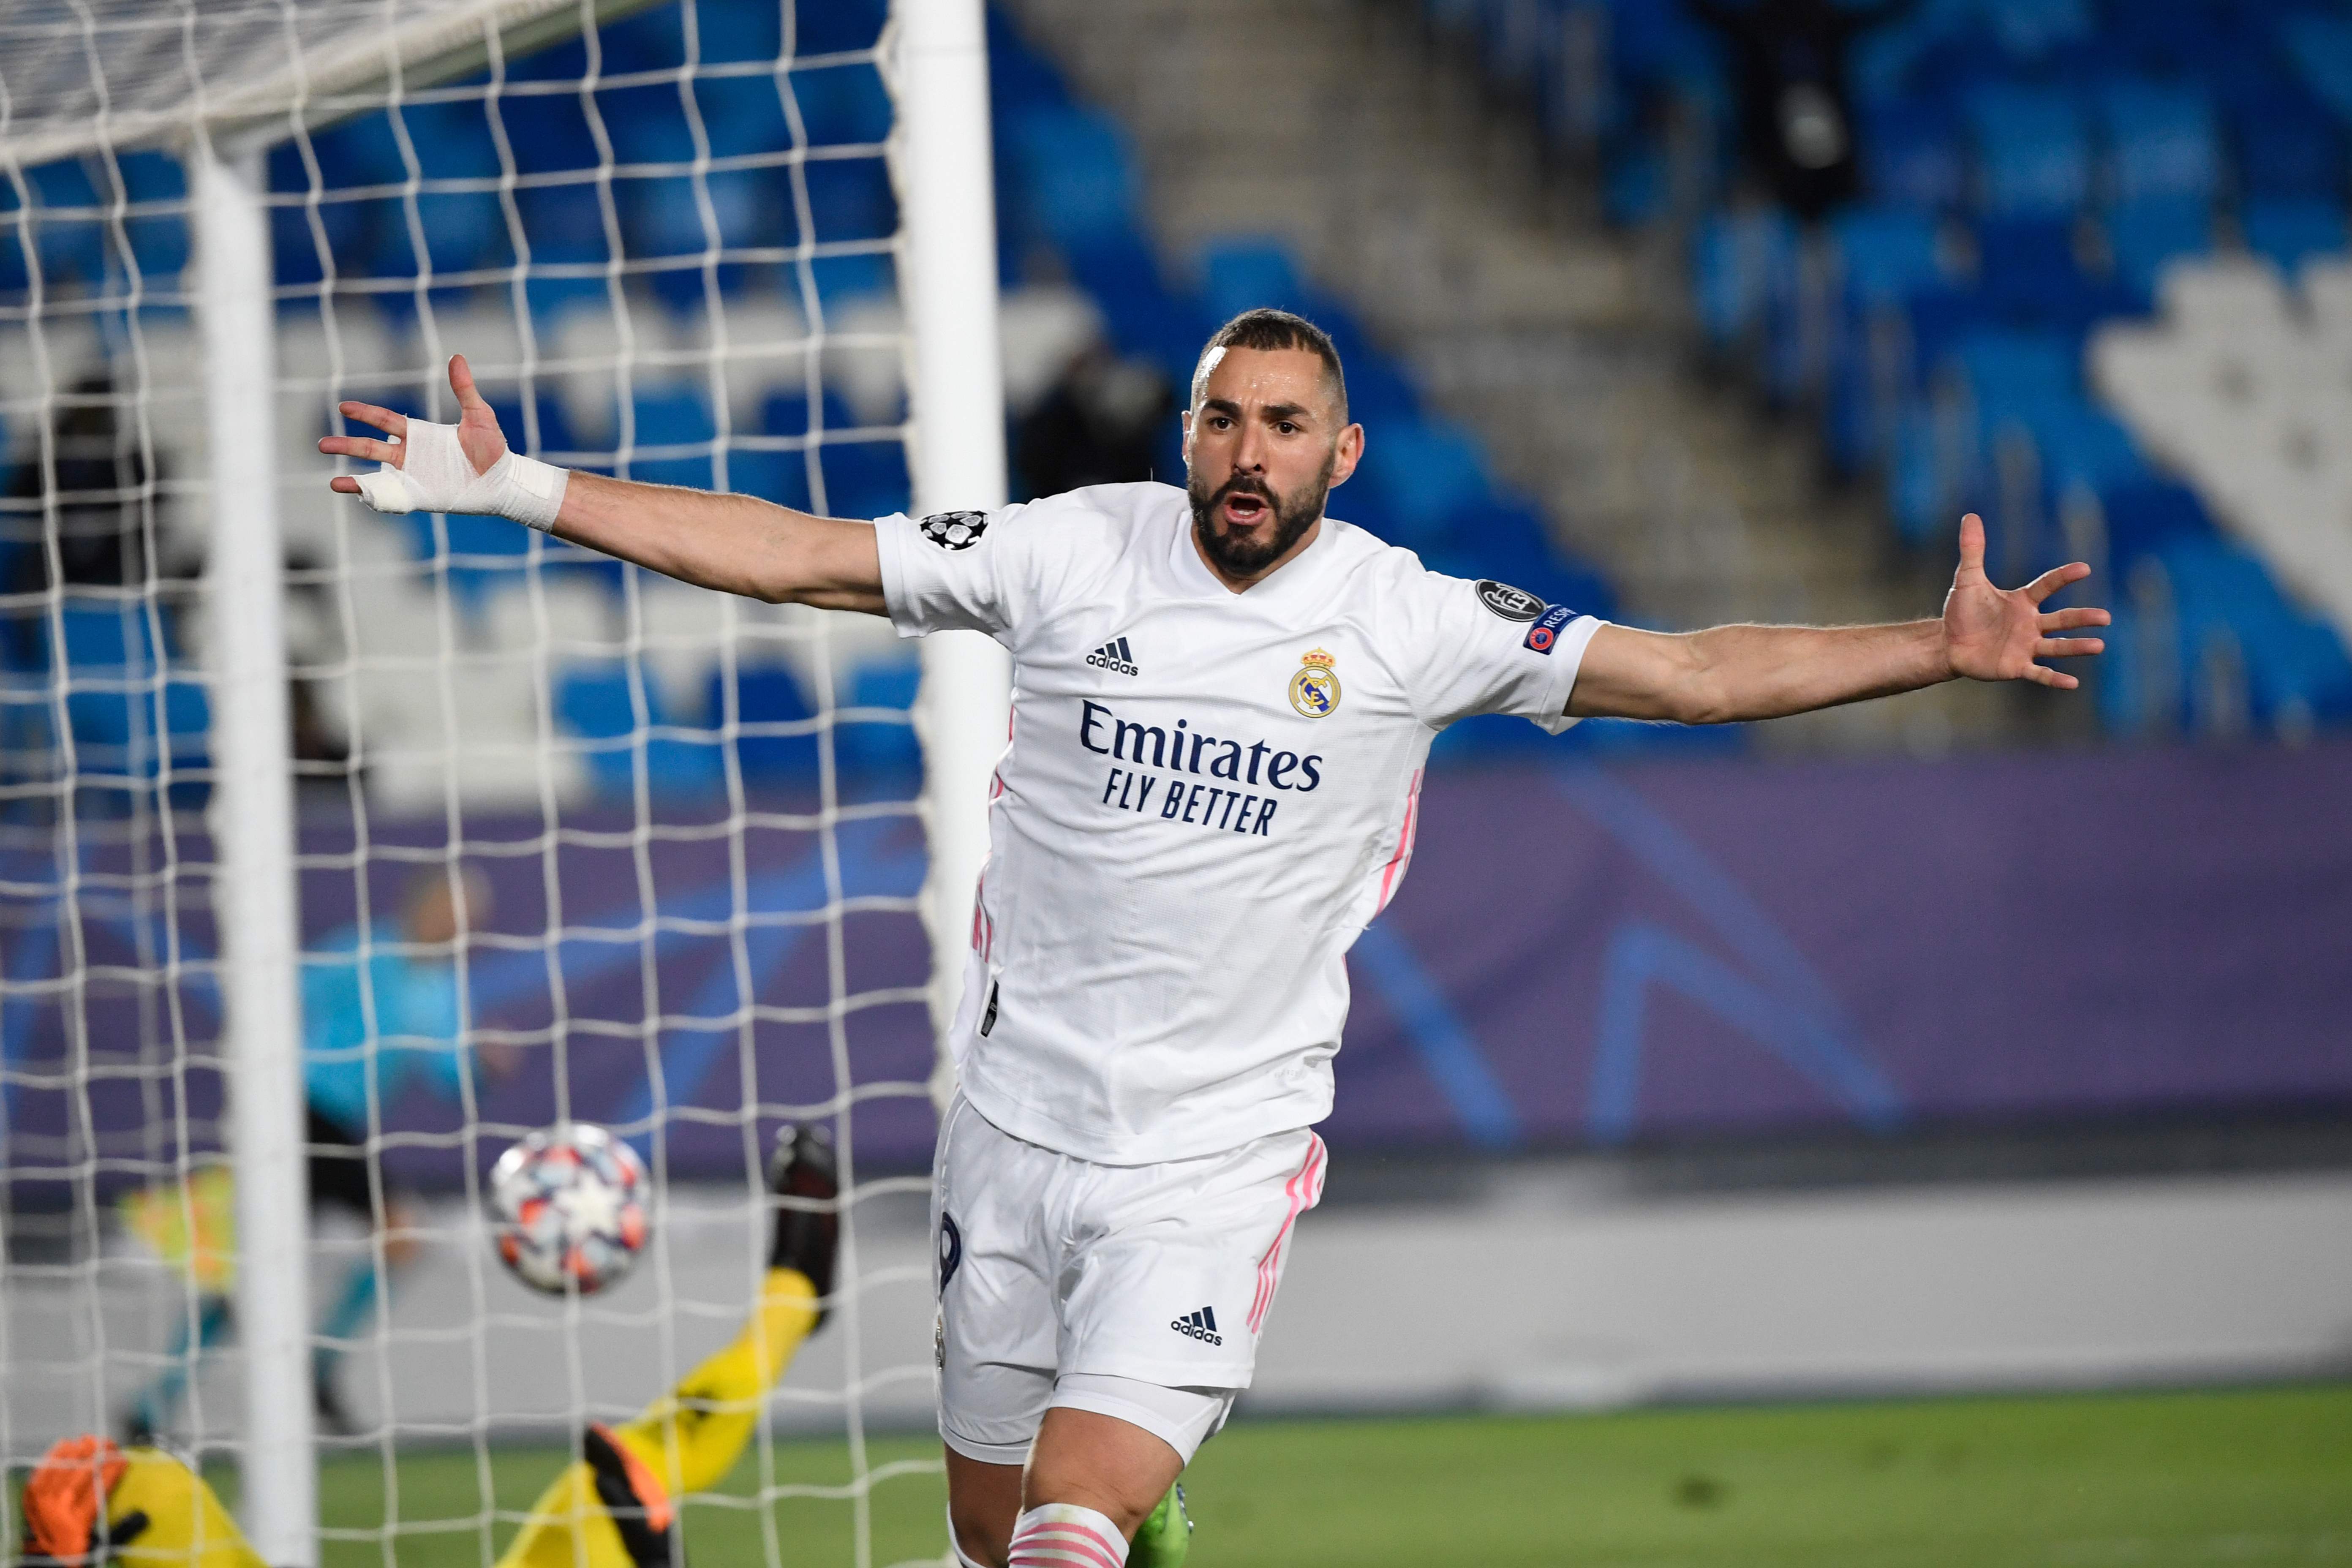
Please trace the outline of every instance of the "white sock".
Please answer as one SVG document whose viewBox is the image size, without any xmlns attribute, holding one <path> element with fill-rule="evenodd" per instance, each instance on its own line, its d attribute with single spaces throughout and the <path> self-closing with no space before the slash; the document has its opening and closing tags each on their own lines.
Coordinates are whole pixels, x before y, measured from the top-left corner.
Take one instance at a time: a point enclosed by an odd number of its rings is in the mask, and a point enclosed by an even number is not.
<svg viewBox="0 0 2352 1568">
<path fill-rule="evenodd" d="M 959 1568 L 988 1568 L 988 1565 L 981 1563 L 963 1552 L 957 1537 L 953 1514 L 951 1509 L 948 1514 L 948 1532 L 952 1558 Z"/>
<path fill-rule="evenodd" d="M 1045 1504 L 1022 1513 L 1015 1521 L 1009 1559 L 1011 1568 L 1123 1568 L 1128 1557 L 1128 1545 L 1122 1534 L 1108 1518 L 1095 1510 L 1072 1504 Z"/>
</svg>

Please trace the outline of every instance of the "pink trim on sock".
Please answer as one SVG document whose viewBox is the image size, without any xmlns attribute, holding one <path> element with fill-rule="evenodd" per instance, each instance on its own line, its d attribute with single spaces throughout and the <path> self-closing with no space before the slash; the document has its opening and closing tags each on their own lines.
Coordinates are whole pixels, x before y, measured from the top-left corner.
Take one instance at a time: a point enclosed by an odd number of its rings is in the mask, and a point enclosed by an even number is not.
<svg viewBox="0 0 2352 1568">
<path fill-rule="evenodd" d="M 1115 1545 L 1096 1529 L 1075 1521 L 1045 1520 L 1034 1522 L 1017 1532 L 1010 1545 L 1010 1568 L 1055 1568 L 1061 1564 L 1083 1564 L 1089 1568 L 1122 1568 L 1126 1559 L 1123 1542 Z"/>
</svg>

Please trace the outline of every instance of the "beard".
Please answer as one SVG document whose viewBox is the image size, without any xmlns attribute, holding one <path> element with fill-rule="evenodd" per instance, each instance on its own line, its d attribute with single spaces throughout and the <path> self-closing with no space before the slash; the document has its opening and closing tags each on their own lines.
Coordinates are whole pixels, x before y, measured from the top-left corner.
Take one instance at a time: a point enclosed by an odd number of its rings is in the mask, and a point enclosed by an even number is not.
<svg viewBox="0 0 2352 1568">
<path fill-rule="evenodd" d="M 1336 459 L 1336 452 L 1325 458 L 1318 476 L 1286 499 L 1253 475 L 1235 474 L 1212 491 L 1199 474 L 1189 477 L 1188 487 L 1195 536 L 1203 553 L 1227 574 L 1246 577 L 1259 573 L 1282 557 L 1322 515 Z M 1272 532 L 1254 542 L 1219 531 L 1215 513 L 1226 498 L 1237 494 L 1252 494 L 1265 500 L 1274 518 Z"/>
</svg>

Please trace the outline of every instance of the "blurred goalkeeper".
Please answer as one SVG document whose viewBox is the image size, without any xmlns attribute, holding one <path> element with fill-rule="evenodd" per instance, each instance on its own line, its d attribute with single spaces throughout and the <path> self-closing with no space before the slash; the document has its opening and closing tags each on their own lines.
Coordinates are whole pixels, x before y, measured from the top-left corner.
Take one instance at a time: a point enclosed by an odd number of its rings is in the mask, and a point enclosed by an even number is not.
<svg viewBox="0 0 2352 1568">
<path fill-rule="evenodd" d="M 1325 1150 L 1311 1128 L 1328 1114 L 1348 994 L 1344 954 L 1399 888 L 1413 849 L 1423 763 L 1437 732 L 1471 714 L 1515 713 L 1556 734 L 1588 715 L 1706 723 L 1769 718 L 1963 679 L 2077 685 L 2041 659 L 2097 653 L 2105 611 L 2041 607 L 2090 569 L 2075 563 L 2008 592 L 1987 580 L 1979 521 L 1961 521 L 1959 565 L 1939 619 L 1836 628 L 1733 626 L 1674 636 L 1609 625 L 1496 581 L 1454 579 L 1324 511 L 1366 449 L 1329 337 L 1297 315 L 1254 310 L 1223 325 L 1203 348 L 1182 418 L 1188 485 L 1100 485 L 1003 509 L 864 521 L 821 519 L 754 500 L 565 472 L 511 452 L 460 356 L 449 365 L 461 420 L 436 426 L 356 402 L 341 410 L 386 437 L 330 437 L 320 449 L 383 467 L 331 484 L 384 511 L 494 512 L 694 584 L 762 599 L 887 616 L 902 636 L 958 627 L 988 633 L 1012 652 L 1016 721 L 989 801 L 992 852 L 978 890 L 961 1005 L 949 1036 L 961 1087 L 941 1119 L 932 1204 L 940 1296 L 940 1416 L 958 1559 L 989 1568 L 1165 1563 L 1182 1547 L 1167 1507 L 1175 1479 L 1249 1384 L 1296 1221 L 1321 1195 Z"/>
<path fill-rule="evenodd" d="M 739 1335 L 630 1423 L 615 1427 L 592 1424 L 582 1432 L 581 1456 L 542 1494 L 499 1562 L 499 1568 L 672 1568 L 679 1499 L 713 1487 L 731 1470 L 756 1429 L 768 1395 L 803 1342 L 824 1321 L 833 1286 L 838 1232 L 838 1176 L 834 1147 L 822 1131 L 803 1127 L 782 1131 L 768 1174 L 775 1208 L 761 1298 Z M 122 1448 L 101 1437 L 79 1436 L 57 1443 L 26 1481 L 21 1509 L 26 1568 L 91 1568 L 116 1560 L 131 1568 L 265 1568 L 205 1481 L 179 1459 L 154 1447 Z"/>
</svg>

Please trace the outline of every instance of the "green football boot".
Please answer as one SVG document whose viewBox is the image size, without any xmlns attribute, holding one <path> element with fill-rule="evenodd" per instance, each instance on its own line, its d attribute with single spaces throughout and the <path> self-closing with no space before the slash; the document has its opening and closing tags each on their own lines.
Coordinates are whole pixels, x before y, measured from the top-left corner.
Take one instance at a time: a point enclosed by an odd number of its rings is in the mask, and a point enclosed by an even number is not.
<svg viewBox="0 0 2352 1568">
<path fill-rule="evenodd" d="M 1186 1559 L 1193 1527 L 1188 1513 L 1181 1482 L 1175 1484 L 1154 1511 L 1137 1531 L 1131 1543 L 1128 1561 L 1129 1568 L 1178 1568 Z"/>
</svg>

